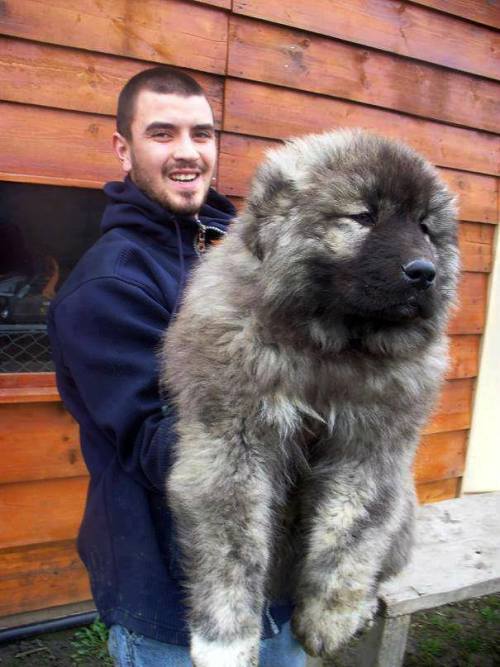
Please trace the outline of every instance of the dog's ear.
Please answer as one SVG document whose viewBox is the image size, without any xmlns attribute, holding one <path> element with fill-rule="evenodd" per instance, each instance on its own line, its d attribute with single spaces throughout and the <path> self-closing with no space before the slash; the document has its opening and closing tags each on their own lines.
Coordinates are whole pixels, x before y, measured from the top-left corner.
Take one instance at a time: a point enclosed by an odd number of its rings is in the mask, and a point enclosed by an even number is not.
<svg viewBox="0 0 500 667">
<path fill-rule="evenodd" d="M 291 206 L 291 200 L 290 196 L 294 188 L 292 181 L 286 177 L 279 165 L 269 159 L 258 168 L 253 180 L 250 193 L 242 219 L 244 226 L 243 238 L 247 247 L 259 260 L 263 260 L 265 253 L 263 240 L 266 236 L 270 226 L 277 223 L 277 218 L 281 218 Z"/>
</svg>

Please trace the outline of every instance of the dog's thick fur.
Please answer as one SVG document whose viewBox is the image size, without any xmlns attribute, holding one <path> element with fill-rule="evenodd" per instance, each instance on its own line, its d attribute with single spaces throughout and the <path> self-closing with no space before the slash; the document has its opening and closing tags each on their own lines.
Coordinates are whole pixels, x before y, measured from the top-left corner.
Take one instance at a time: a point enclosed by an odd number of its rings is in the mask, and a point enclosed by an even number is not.
<svg viewBox="0 0 500 667">
<path fill-rule="evenodd" d="M 249 667 L 257 664 L 262 612 L 267 600 L 289 594 L 297 604 L 292 627 L 309 654 L 330 655 L 368 622 L 376 611 L 377 583 L 401 569 L 411 546 L 414 497 L 411 464 L 421 428 L 434 401 L 447 360 L 444 330 L 457 281 L 458 259 L 454 199 L 432 166 L 405 145 L 356 131 L 316 135 L 295 140 L 270 153 L 256 175 L 246 209 L 221 246 L 211 250 L 194 273 L 179 315 L 166 336 L 164 381 L 179 411 L 179 442 L 167 486 L 169 502 L 176 518 L 187 583 L 193 662 L 198 667 Z M 417 259 L 435 265 L 436 277 L 410 276 L 402 269 Z"/>
</svg>

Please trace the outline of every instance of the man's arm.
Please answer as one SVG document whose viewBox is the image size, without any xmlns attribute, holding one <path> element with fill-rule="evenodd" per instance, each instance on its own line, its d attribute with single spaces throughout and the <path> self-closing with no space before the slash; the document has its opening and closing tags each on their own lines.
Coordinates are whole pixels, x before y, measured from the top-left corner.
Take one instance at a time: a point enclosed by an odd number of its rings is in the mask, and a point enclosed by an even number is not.
<svg viewBox="0 0 500 667">
<path fill-rule="evenodd" d="M 58 375 L 58 383 L 65 405 L 88 433 L 97 428 L 115 450 L 123 468 L 141 484 L 163 492 L 166 474 L 170 464 L 171 446 L 175 440 L 175 415 L 160 399 L 158 384 L 159 367 L 157 353 L 162 335 L 168 324 L 169 311 L 141 286 L 118 278 L 111 277 L 90 280 L 59 302 L 49 317 L 49 329 Z"/>
</svg>

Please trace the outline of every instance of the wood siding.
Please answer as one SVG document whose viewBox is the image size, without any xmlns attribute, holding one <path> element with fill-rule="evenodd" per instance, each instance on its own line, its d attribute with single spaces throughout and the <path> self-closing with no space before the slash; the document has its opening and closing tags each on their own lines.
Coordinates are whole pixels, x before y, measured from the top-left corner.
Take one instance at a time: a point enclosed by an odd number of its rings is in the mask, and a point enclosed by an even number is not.
<svg viewBox="0 0 500 667">
<path fill-rule="evenodd" d="M 423 434 L 414 469 L 419 499 L 425 503 L 458 495 L 464 466 L 481 345 L 499 209 L 500 115 L 500 14 L 497 4 L 474 0 L 376 0 L 289 0 L 285 3 L 262 0 L 145 0 L 135 3 L 124 0 L 44 0 L 3 0 L 0 4 L 0 180 L 100 189 L 104 181 L 122 177 L 110 145 L 118 92 L 129 77 L 151 64 L 165 63 L 187 68 L 207 90 L 220 132 L 218 188 L 242 208 L 253 173 L 265 150 L 288 137 L 333 128 L 359 126 L 407 141 L 435 164 L 459 196 L 462 267 L 460 306 L 450 322 L 451 361 L 439 403 Z M 74 548 L 89 478 L 78 445 L 78 428 L 60 402 L 52 374 L 0 374 L 0 619 L 30 611 L 52 608 L 90 599 L 88 580 Z"/>
</svg>

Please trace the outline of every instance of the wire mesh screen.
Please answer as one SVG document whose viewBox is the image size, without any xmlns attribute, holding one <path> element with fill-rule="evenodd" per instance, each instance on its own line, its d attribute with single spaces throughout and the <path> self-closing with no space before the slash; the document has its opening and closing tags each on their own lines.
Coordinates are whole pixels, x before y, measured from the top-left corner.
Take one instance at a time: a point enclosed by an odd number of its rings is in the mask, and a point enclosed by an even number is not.
<svg viewBox="0 0 500 667">
<path fill-rule="evenodd" d="M 49 341 L 45 325 L 12 325 L 10 326 L 0 326 L 0 372 L 42 372 L 53 371 L 54 367 L 51 359 Z"/>
</svg>

